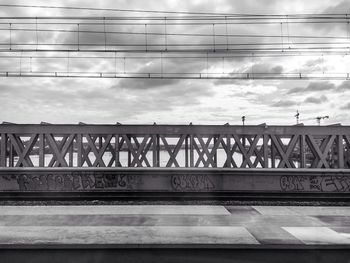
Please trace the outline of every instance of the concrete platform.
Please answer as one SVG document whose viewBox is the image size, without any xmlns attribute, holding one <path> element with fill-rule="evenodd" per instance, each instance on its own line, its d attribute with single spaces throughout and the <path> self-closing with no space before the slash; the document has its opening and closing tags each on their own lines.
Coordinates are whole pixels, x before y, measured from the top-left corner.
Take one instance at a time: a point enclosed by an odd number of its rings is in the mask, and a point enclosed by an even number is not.
<svg viewBox="0 0 350 263">
<path fill-rule="evenodd" d="M 185 258 L 187 262 L 350 262 L 350 207 L 242 206 L 204 206 L 182 205 L 132 205 L 107 206 L 0 206 L 0 262 L 75 262 L 179 262 Z"/>
</svg>

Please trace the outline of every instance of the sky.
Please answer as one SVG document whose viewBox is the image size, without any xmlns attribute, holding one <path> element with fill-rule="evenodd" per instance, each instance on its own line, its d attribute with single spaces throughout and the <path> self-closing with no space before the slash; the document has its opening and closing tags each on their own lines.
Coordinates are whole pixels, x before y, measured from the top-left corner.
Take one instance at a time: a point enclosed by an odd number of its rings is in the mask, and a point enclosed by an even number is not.
<svg viewBox="0 0 350 263">
<path fill-rule="evenodd" d="M 11 78 L 1 77 L 0 82 L 0 122 L 27 123 L 79 123 L 113 124 L 117 122 L 128 124 L 187 124 L 191 122 L 195 124 L 241 124 L 241 116 L 246 116 L 246 124 L 255 125 L 262 123 L 273 125 L 293 125 L 296 121 L 294 116 L 298 109 L 301 121 L 308 125 L 316 125 L 316 116 L 330 116 L 321 123 L 326 125 L 340 123 L 350 126 L 350 81 L 340 80 L 333 81 L 297 80 L 216 80 L 180 79 L 107 79 L 65 78 Z M 111 59 L 72 59 L 67 63 L 66 54 L 61 52 L 62 59 L 28 59 L 38 54 L 27 54 L 22 58 L 0 58 L 0 71 L 41 71 L 45 70 L 96 71 L 105 70 L 112 71 L 159 72 L 160 67 L 167 72 L 221 72 L 225 73 L 242 72 L 265 72 L 278 73 L 285 72 L 328 73 L 347 72 L 350 67 L 350 58 L 346 56 L 314 56 L 275 58 L 245 57 L 225 61 L 211 59 L 208 67 L 205 59 L 164 59 L 160 66 L 160 59 L 136 60 L 127 60 L 125 64 L 122 58 L 123 54 L 104 54 Z M 48 5 L 152 10 L 262 14 L 275 14 L 286 15 L 291 14 L 350 13 L 350 1 L 320 0 L 315 1 L 265 0 L 225 0 L 207 1 L 201 0 L 183 1 L 164 0 L 88 1 L 3 1 L 0 4 Z M 284 24 L 281 31 L 280 27 L 252 25 L 241 27 L 229 26 L 229 32 L 256 34 L 262 33 L 282 34 L 283 40 L 287 42 L 287 35 L 294 35 L 298 34 L 344 36 L 350 35 L 346 25 L 288 25 Z M 120 14 L 115 12 L 50 9 L 1 7 L 0 16 L 66 16 L 70 15 L 83 16 L 114 16 Z M 40 32 L 38 36 L 34 32 L 26 33 L 15 31 L 11 33 L 11 42 L 22 43 L 26 42 L 35 43 L 37 37 L 42 41 L 70 43 L 76 41 L 76 33 Z M 179 25 L 167 28 L 168 32 L 209 32 L 209 28 L 192 28 Z M 108 35 L 108 41 L 143 43 L 144 39 L 135 37 Z M 105 41 L 102 36 L 80 34 L 80 41 Z M 8 43 L 10 36 L 6 29 L 9 25 L 0 25 L 2 43 Z M 148 38 L 149 43 L 164 43 L 164 39 L 160 37 Z M 144 30 L 126 26 L 123 30 Z M 154 32 L 161 29 L 149 26 L 148 30 Z M 223 31 L 225 27 L 216 27 L 217 34 Z M 216 43 L 224 42 L 226 38 L 218 38 Z M 70 56 L 80 56 L 75 51 Z M 175 41 L 169 37 L 168 42 Z"/>
</svg>

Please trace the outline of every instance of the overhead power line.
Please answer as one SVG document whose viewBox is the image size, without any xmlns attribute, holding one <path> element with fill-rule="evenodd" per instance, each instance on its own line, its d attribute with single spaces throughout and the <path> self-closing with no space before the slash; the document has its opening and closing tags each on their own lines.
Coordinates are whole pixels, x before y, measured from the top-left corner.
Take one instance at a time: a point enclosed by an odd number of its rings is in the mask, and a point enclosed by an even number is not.
<svg viewBox="0 0 350 263">
<path fill-rule="evenodd" d="M 61 20 L 89 20 L 93 21 L 100 20 L 112 21 L 117 20 L 124 21 L 139 21 L 150 20 L 157 21 L 162 20 L 176 21 L 241 21 L 252 21 L 256 20 L 260 21 L 269 20 L 277 20 L 281 22 L 281 20 L 286 20 L 285 16 L 278 17 L 276 16 L 265 17 L 257 16 L 245 16 L 241 17 L 235 16 L 164 16 L 100 16 L 39 16 L 35 17 L 31 16 L 1 16 L 0 20 Z M 345 23 L 348 19 L 345 13 L 344 15 L 310 16 L 294 16 L 288 16 L 288 21 L 299 20 L 327 20 L 331 21 L 334 20 L 343 20 Z M 283 22 L 287 23 L 286 21 Z"/>
<path fill-rule="evenodd" d="M 277 20 L 278 21 L 234 21 L 226 20 L 222 22 L 207 20 L 209 21 L 189 22 L 162 22 L 166 20 L 159 20 L 159 22 L 147 22 L 147 25 L 154 26 L 158 25 L 159 26 L 163 26 L 166 24 L 167 26 L 176 25 L 176 26 L 183 25 L 212 25 L 213 23 L 216 25 L 274 25 L 278 24 L 279 26 L 281 22 Z M 52 22 L 46 21 L 40 22 L 41 20 L 34 22 L 25 21 L 21 20 L 18 23 L 15 19 L 11 19 L 11 24 L 16 25 L 76 25 L 78 22 Z M 347 23 L 343 18 L 338 20 L 322 20 L 318 21 L 314 20 L 307 21 L 303 20 L 293 21 L 288 21 L 288 24 L 342 24 Z M 106 26 L 121 25 L 127 25 L 144 26 L 145 22 L 117 22 L 105 21 Z M 103 22 L 91 22 L 79 21 L 79 25 L 103 25 Z M 8 25 L 10 22 L 0 22 L 0 25 Z M 33 20 L 32 18 L 27 20 Z"/>
<path fill-rule="evenodd" d="M 70 55 L 69 59 L 100 59 L 113 60 L 117 59 L 119 60 L 124 59 L 131 60 L 136 59 L 134 60 L 151 59 L 191 59 L 189 60 L 196 59 L 213 59 L 222 60 L 223 58 L 228 59 L 243 58 L 247 58 L 247 55 L 231 54 L 225 55 L 227 54 L 222 54 L 221 56 L 215 55 L 206 56 L 202 55 L 192 55 L 182 56 L 177 54 L 172 56 L 137 56 L 133 55 L 125 56 L 116 56 L 118 57 L 110 56 L 100 56 L 102 55 L 88 56 L 84 55 L 74 56 Z M 30 55 L 0 55 L 0 58 L 7 59 L 16 59 L 20 58 L 25 59 L 25 58 L 30 59 L 67 59 L 67 55 L 63 56 L 63 55 L 59 56 L 55 55 L 56 56 Z M 319 54 L 290 54 L 281 53 L 277 54 L 264 54 L 260 55 L 255 53 L 254 57 L 268 57 L 266 58 L 275 57 L 297 57 L 301 56 L 312 57 L 319 57 Z M 80 53 L 80 51 L 76 52 L 72 51 L 71 53 Z M 331 53 L 324 55 L 333 55 Z M 15 52 L 10 54 L 16 54 Z M 6 53 L 5 51 L 1 53 Z M 337 55 L 341 55 L 340 53 Z"/>
<path fill-rule="evenodd" d="M 330 48 L 318 47 L 320 48 L 297 49 L 293 49 L 289 50 L 287 49 L 282 52 L 282 50 L 277 48 L 275 49 L 236 49 L 216 48 L 214 53 L 229 54 L 238 54 L 245 55 L 245 57 L 251 57 L 254 52 L 254 56 L 259 55 L 277 55 L 281 54 L 298 56 L 299 55 L 320 55 L 324 54 L 333 55 L 342 55 L 340 56 L 350 55 L 349 50 L 346 48 L 339 49 L 335 48 Z M 69 48 L 63 47 L 59 49 L 55 48 L 45 48 L 47 49 L 39 48 L 4 48 L 0 48 L 0 52 L 11 53 L 36 52 L 67 52 L 110 53 L 144 53 L 146 52 L 144 48 L 140 49 L 121 49 L 111 48 L 105 49 L 104 50 L 104 45 L 99 45 L 103 48 L 99 49 L 89 48 L 77 48 L 75 43 L 70 45 L 73 47 Z M 200 53 L 204 54 L 213 52 L 213 48 L 190 48 L 192 49 L 186 48 L 168 49 L 166 50 L 162 48 L 158 48 L 156 49 L 148 49 L 146 53 L 175 53 L 179 54 Z M 36 44 L 32 44 L 32 46 L 36 46 Z"/>
<path fill-rule="evenodd" d="M 73 71 L 71 72 L 67 71 L 63 72 L 33 72 L 9 71 L 5 72 L 0 72 L 0 77 L 42 77 L 73 78 L 100 78 L 133 79 L 202 79 L 225 80 L 233 80 L 238 79 L 247 80 L 258 80 L 262 79 L 267 80 L 349 80 L 349 73 L 327 74 L 318 74 L 296 73 L 239 73 L 221 74 L 223 73 L 192 73 L 185 72 L 181 73 L 169 73 L 165 72 L 149 73 L 141 73 L 139 72 L 135 73 L 125 72 L 127 73 L 109 72 L 77 72 Z"/>
<path fill-rule="evenodd" d="M 266 52 L 308 52 L 314 50 L 327 52 L 328 50 L 349 52 L 349 48 L 346 46 L 324 46 L 324 44 L 336 44 L 334 43 L 310 43 L 313 46 L 299 47 L 281 47 L 282 42 L 278 42 L 274 43 L 263 43 L 257 44 L 253 43 L 251 44 L 245 43 L 229 44 L 229 46 L 242 46 L 244 47 L 230 48 L 226 48 L 227 44 L 225 43 L 217 43 L 214 45 L 222 48 L 217 48 L 216 49 L 212 43 L 185 43 L 167 44 L 168 47 L 186 47 L 186 49 L 164 49 L 165 44 L 147 44 L 147 46 L 142 43 L 138 44 L 134 43 L 80 43 L 79 47 L 111 47 L 111 50 L 102 49 L 105 51 L 111 51 L 120 52 L 124 51 L 137 52 L 146 52 L 144 51 L 155 52 L 212 52 L 214 48 L 216 52 Z M 1 50 L 19 50 L 24 52 L 37 51 L 54 51 L 53 49 L 45 48 L 32 49 L 28 48 L 18 48 L 21 47 L 41 46 L 54 47 L 72 47 L 69 50 L 75 51 L 79 43 L 21 43 L 13 42 L 11 43 L 0 43 L 0 46 L 10 46 L 6 49 Z M 129 49 L 113 49 L 113 47 L 129 47 Z M 161 47 L 157 49 L 146 49 L 146 47 Z M 134 49 L 131 47 L 144 47 L 141 49 Z M 90 51 L 87 49 L 79 49 L 82 51 Z M 92 51 L 100 51 L 101 49 L 89 50 Z M 300 43 L 300 45 L 307 45 L 308 43 Z M 55 51 L 62 51 L 60 48 Z M 258 45 L 260 47 L 254 47 L 254 45 Z M 263 47 L 269 45 L 273 47 Z M 338 44 L 344 44 L 343 42 Z"/>
<path fill-rule="evenodd" d="M 37 32 L 51 32 L 74 33 L 85 33 L 106 34 L 110 34 L 133 35 L 145 35 L 146 33 L 144 32 L 116 31 L 93 30 L 89 30 L 59 29 L 34 29 L 26 28 L 11 28 L 11 31 Z M 215 34 L 215 37 L 228 37 L 251 38 L 281 38 L 281 35 L 273 35 L 251 34 Z M 213 34 L 189 33 L 174 33 L 154 32 L 148 32 L 147 31 L 147 35 L 162 36 L 177 36 L 200 37 L 212 37 Z M 289 38 L 306 39 L 348 39 L 348 36 L 323 36 L 301 35 L 289 35 Z M 9 28 L 0 28 L 0 31 L 9 31 Z M 332 44 L 337 44 L 336 42 L 332 42 Z M 297 44 L 295 41 L 293 44 Z M 104 24 L 100 24 L 101 26 Z"/>
<path fill-rule="evenodd" d="M 236 13 L 232 13 L 210 12 L 203 12 L 181 11 L 174 11 L 152 10 L 131 9 L 111 8 L 107 8 L 85 7 L 61 6 L 37 5 L 31 5 L 9 4 L 0 4 L 0 7 L 24 8 L 31 8 L 54 9 L 77 10 L 102 11 L 124 12 L 147 13 L 171 14 L 192 15 L 208 15 L 231 16 L 241 16 L 246 17 L 244 16 L 267 17 L 287 17 L 285 16 L 291 17 L 302 16 L 300 17 L 309 16 L 326 16 L 330 15 L 337 16 L 342 16 L 346 14 L 258 14 Z"/>
<path fill-rule="evenodd" d="M 63 6 L 59 6 L 37 5 L 27 5 L 5 4 L 0 4 L 0 7 L 6 7 L 27 8 L 32 8 L 53 9 L 78 10 L 99 11 L 125 12 L 144 13 L 150 13 L 171 14 L 177 14 L 188 15 L 186 14 L 195 15 L 235 15 L 233 14 L 224 13 L 206 12 L 201 12 L 179 11 L 172 11 L 150 10 L 129 9 L 111 8 L 105 8 L 87 7 L 83 7 Z M 238 15 L 245 15 L 243 14 L 235 14 Z"/>
<path fill-rule="evenodd" d="M 230 14 L 172 11 L 118 9 L 108 8 L 68 7 L 62 6 L 0 5 L 0 7 L 28 7 L 102 11 L 110 11 L 127 12 L 122 14 L 103 16 L 99 15 L 89 16 L 84 13 L 80 16 L 76 16 L 77 12 L 72 15 L 55 16 L 21 17 L 14 16 L 0 17 L 1 33 L 0 53 L 0 57 L 17 66 L 16 61 L 10 59 L 19 58 L 19 71 L 0 71 L 0 77 L 60 77 L 83 78 L 126 78 L 171 79 L 280 79 L 284 80 L 311 79 L 343 80 L 349 78 L 349 73 L 325 74 L 325 65 L 322 74 L 292 73 L 255 73 L 252 65 L 250 72 L 226 73 L 232 65 L 225 64 L 225 58 L 251 58 L 254 66 L 254 57 L 314 56 L 323 55 L 350 55 L 349 25 L 343 35 L 335 30 L 329 34 L 303 33 L 303 30 L 290 30 L 289 24 L 318 23 L 328 24 L 342 23 L 347 25 L 349 19 L 346 14 L 297 14 L 293 15 L 243 14 Z M 86 72 L 72 71 L 72 59 L 84 59 L 114 59 L 114 72 Z M 196 72 L 174 73 L 166 72 L 166 65 L 164 59 L 180 59 L 185 63 L 195 58 L 206 59 L 206 72 Z M 160 59 L 160 72 L 153 73 L 141 72 L 127 72 L 125 65 L 128 59 Z M 66 70 L 58 72 L 36 72 L 41 66 L 32 58 L 55 59 L 65 59 Z M 234 26 L 227 27 L 231 24 L 244 25 L 251 24 L 257 29 L 256 25 L 278 25 L 277 31 L 272 27 L 264 33 L 261 27 L 254 31 Z M 222 73 L 210 73 L 208 59 L 220 58 L 222 62 Z M 197 25 L 193 32 L 193 27 L 181 27 L 181 31 L 169 25 Z M 117 66 L 117 60 L 121 60 L 123 71 Z M 113 27 L 116 25 L 130 25 L 136 27 Z M 162 25 L 156 29 L 150 25 Z M 131 14 L 132 13 L 147 13 L 147 15 Z M 24 57 L 30 60 L 23 61 Z"/>
</svg>

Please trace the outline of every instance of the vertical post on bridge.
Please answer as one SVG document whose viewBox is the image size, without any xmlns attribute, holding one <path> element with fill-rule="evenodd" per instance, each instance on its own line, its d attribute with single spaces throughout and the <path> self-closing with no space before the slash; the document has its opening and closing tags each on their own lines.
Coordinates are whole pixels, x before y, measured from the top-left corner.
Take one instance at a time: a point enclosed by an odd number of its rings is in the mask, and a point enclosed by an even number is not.
<svg viewBox="0 0 350 263">
<path fill-rule="evenodd" d="M 132 163 L 131 158 L 131 150 L 133 150 L 133 149 L 128 147 L 127 150 L 127 167 L 131 167 L 131 161 Z M 131 140 L 131 136 L 129 135 L 127 135 L 128 140 L 131 142 Z M 132 147 L 132 143 L 131 143 L 131 147 Z"/>
<path fill-rule="evenodd" d="M 194 136 L 192 133 L 190 136 L 190 167 L 194 167 Z"/>
<path fill-rule="evenodd" d="M 156 137 L 157 141 L 157 167 L 160 167 L 160 138 L 158 133 Z"/>
<path fill-rule="evenodd" d="M 276 153 L 276 149 L 273 142 L 272 141 L 271 139 L 271 168 L 276 168 L 275 165 Z"/>
<path fill-rule="evenodd" d="M 78 167 L 82 167 L 83 164 L 82 159 L 82 152 L 83 148 L 82 139 L 82 134 L 78 133 L 80 134 L 77 134 L 77 165 Z"/>
<path fill-rule="evenodd" d="M 247 153 L 246 148 L 246 137 L 244 133 L 245 131 L 243 128 L 244 131 L 242 135 L 242 144 L 243 148 Z M 244 163 L 246 158 L 245 155 L 244 156 L 242 152 L 242 164 Z M 244 115 L 242 118 L 243 123 L 243 127 L 244 129 L 245 124 L 243 120 Z M 249 168 L 249 164 L 246 164 L 244 167 L 241 168 L 246 168 L 246 165 L 248 165 Z"/>
<path fill-rule="evenodd" d="M 157 136 L 158 135 L 154 134 L 152 136 L 152 151 L 153 167 L 157 167 L 159 166 L 159 162 L 157 156 L 158 158 L 158 152 L 157 154 L 158 149 Z"/>
<path fill-rule="evenodd" d="M 264 134 L 263 137 L 263 149 L 264 163 L 263 168 L 267 168 L 269 167 L 268 160 L 268 143 L 269 141 L 268 134 Z"/>
<path fill-rule="evenodd" d="M 306 162 L 305 149 L 306 151 L 305 146 L 305 135 L 301 134 L 303 135 L 300 135 L 300 168 L 305 168 L 306 166 Z"/>
<path fill-rule="evenodd" d="M 217 148 L 215 149 L 211 149 L 214 150 L 215 150 L 214 157 L 213 155 L 214 161 L 214 166 L 212 167 L 217 167 Z M 215 135 L 214 136 L 213 141 L 214 139 L 213 143 L 214 145 L 212 146 L 215 146 L 218 139 Z"/>
<path fill-rule="evenodd" d="M 44 135 L 45 134 L 41 133 L 39 135 L 39 167 L 43 167 L 45 166 L 44 157 L 45 146 L 44 139 L 45 141 L 44 136 Z"/>
<path fill-rule="evenodd" d="M 11 141 L 9 141 L 9 167 L 14 167 L 14 158 L 13 145 Z"/>
<path fill-rule="evenodd" d="M 227 155 L 226 162 L 226 167 L 229 168 L 231 167 L 232 159 L 232 154 L 233 154 L 231 150 L 231 138 L 230 134 L 227 134 L 227 140 L 226 145 L 227 143 L 226 154 Z"/>
<path fill-rule="evenodd" d="M 338 168 L 344 168 L 344 150 L 343 139 L 343 135 L 341 134 L 339 135 L 337 135 L 338 149 Z"/>
<path fill-rule="evenodd" d="M 7 155 L 6 157 L 7 146 L 6 143 L 7 145 L 7 135 L 5 133 L 1 133 L 0 150 L 0 166 L 2 167 L 6 167 L 6 159 Z"/>
<path fill-rule="evenodd" d="M 119 136 L 117 133 L 115 136 L 115 165 L 116 167 L 120 167 L 121 166 L 120 163 L 120 156 L 119 141 Z"/>
<path fill-rule="evenodd" d="M 74 146 L 74 139 L 73 139 L 69 147 L 69 167 L 73 167 L 73 162 Z"/>
<path fill-rule="evenodd" d="M 189 157 L 188 153 L 189 149 L 189 136 L 187 135 L 185 139 L 185 167 L 189 167 L 188 157 Z"/>
<path fill-rule="evenodd" d="M 99 150 L 102 148 L 103 142 L 103 136 L 99 136 L 98 144 Z"/>
</svg>

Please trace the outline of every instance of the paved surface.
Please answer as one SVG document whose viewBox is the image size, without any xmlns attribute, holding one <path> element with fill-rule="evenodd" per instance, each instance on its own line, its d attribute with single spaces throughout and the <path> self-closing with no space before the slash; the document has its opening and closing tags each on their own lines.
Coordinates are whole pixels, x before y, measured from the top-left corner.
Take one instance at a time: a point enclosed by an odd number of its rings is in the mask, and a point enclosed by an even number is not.
<svg viewBox="0 0 350 263">
<path fill-rule="evenodd" d="M 283 246 L 287 248 L 299 247 L 340 247 L 350 247 L 350 207 L 247 206 L 204 206 L 182 205 L 122 205 L 118 206 L 0 206 L 0 248 L 25 246 L 32 247 L 68 246 L 81 247 L 90 245 L 123 247 L 132 246 L 142 247 L 163 246 L 167 247 L 178 246 L 194 247 L 199 246 L 246 247 L 279 247 Z"/>
</svg>

